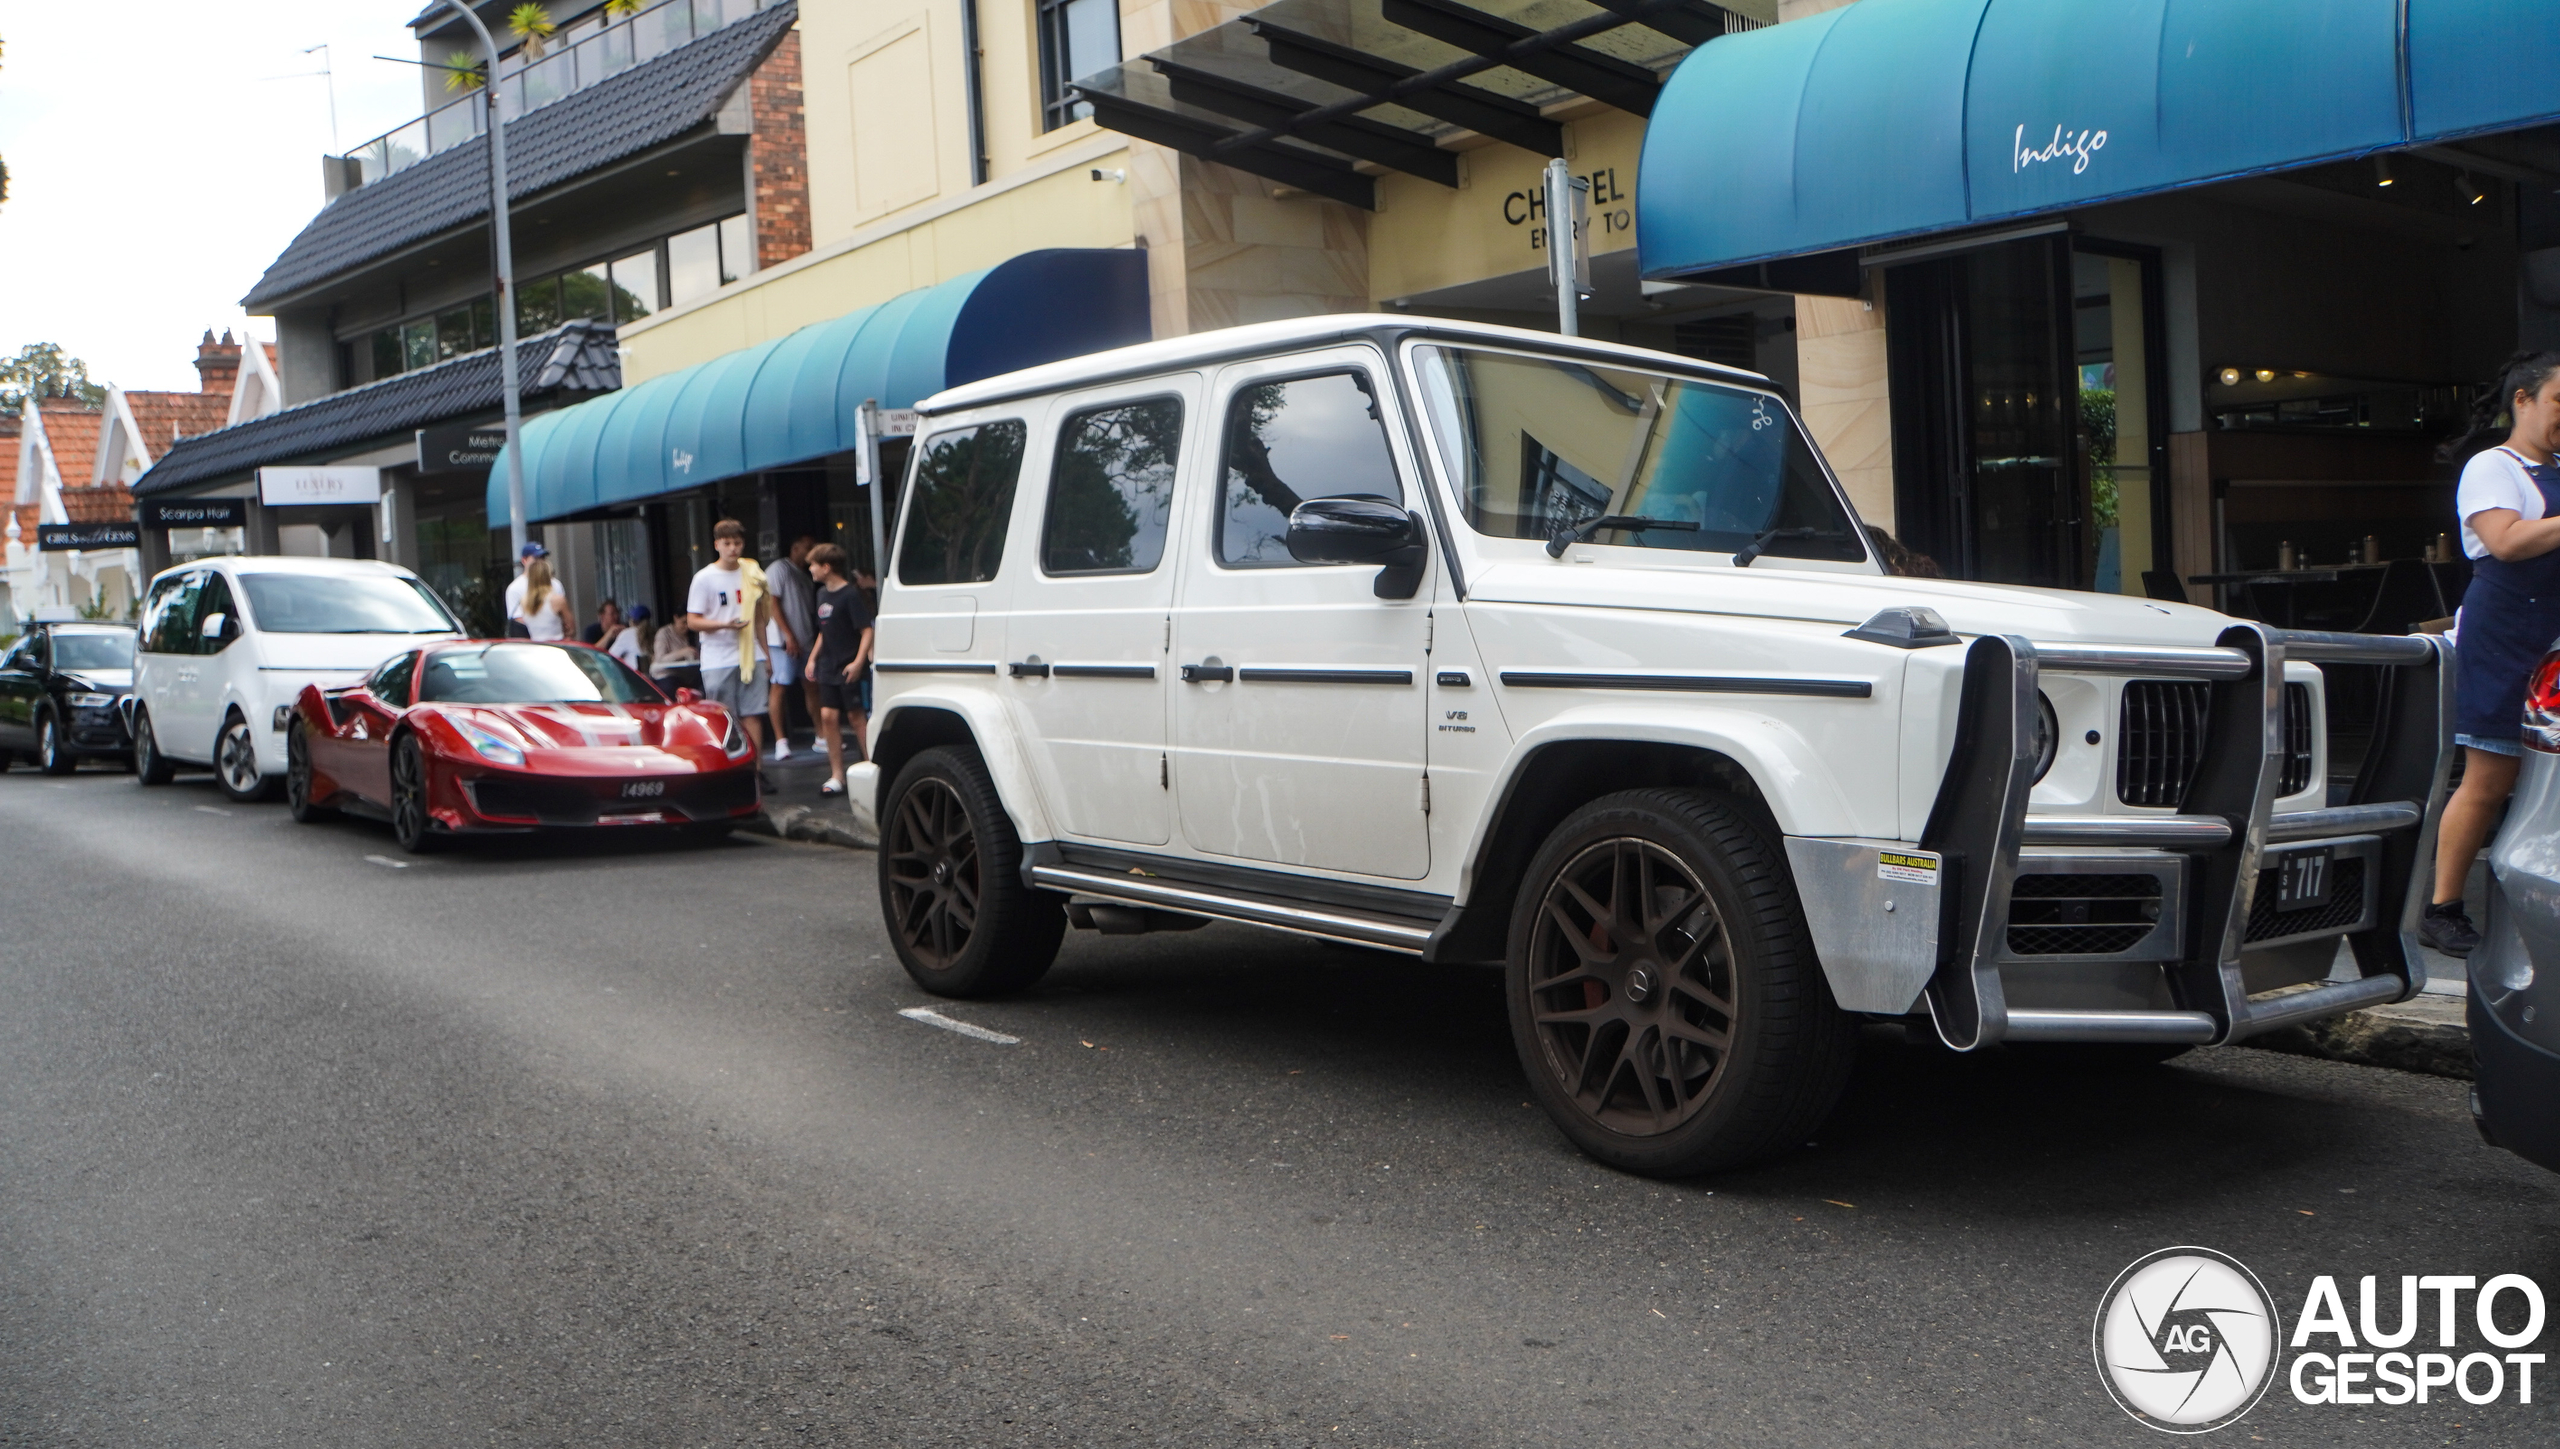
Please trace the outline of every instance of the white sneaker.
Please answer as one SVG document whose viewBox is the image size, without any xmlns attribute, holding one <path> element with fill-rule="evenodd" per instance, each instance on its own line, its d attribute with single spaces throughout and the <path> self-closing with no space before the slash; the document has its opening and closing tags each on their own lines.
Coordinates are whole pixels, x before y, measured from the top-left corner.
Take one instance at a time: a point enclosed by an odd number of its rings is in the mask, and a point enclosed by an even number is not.
<svg viewBox="0 0 2560 1449">
<path fill-rule="evenodd" d="M 792 752 L 787 740 L 777 740 L 773 749 L 772 760 L 781 761 L 790 758 Z"/>
</svg>

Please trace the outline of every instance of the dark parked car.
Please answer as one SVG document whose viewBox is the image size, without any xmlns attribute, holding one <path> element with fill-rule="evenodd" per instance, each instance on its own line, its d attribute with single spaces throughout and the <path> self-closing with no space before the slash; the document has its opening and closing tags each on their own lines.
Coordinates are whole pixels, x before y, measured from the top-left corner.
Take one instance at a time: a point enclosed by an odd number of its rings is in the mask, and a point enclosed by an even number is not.
<svg viewBox="0 0 2560 1449">
<path fill-rule="evenodd" d="M 0 658 L 0 770 L 22 758 L 53 774 L 69 774 L 83 757 L 111 757 L 131 765 L 131 742 L 119 708 L 131 685 L 136 632 L 131 627 L 100 623 L 34 623 Z"/>
<path fill-rule="evenodd" d="M 2468 1023 L 2477 1060 L 2473 1109 L 2487 1140 L 2547 1168 L 2560 1172 L 2560 975 L 2560 902 L 2560 642 L 2533 673 L 2525 704 L 2523 763 L 2507 819 L 2491 849 L 2489 903 L 2481 944 L 2468 959 Z"/>
</svg>

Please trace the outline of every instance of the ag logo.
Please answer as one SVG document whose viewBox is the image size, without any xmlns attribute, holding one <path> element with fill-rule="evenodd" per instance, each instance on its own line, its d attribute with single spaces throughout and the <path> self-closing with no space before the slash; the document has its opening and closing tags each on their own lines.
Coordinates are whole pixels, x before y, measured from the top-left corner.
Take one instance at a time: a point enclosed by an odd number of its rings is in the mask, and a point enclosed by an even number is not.
<svg viewBox="0 0 2560 1449">
<path fill-rule="evenodd" d="M 2281 1330 L 2274 1304 L 2256 1277 L 2235 1260 L 2206 1248 L 2177 1246 L 2142 1258 L 2122 1272 L 2102 1299 L 2093 1330 L 2093 1347 L 2100 1375 L 2121 1407 L 2147 1425 L 2174 1433 L 2202 1433 L 2225 1426 L 2248 1413 L 2270 1383 Z"/>
</svg>

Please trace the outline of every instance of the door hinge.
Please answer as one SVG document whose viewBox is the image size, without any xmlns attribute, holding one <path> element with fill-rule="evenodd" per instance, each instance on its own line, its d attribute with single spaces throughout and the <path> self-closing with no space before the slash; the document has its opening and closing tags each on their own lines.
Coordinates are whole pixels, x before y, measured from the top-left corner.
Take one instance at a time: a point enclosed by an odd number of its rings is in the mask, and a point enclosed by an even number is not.
<svg viewBox="0 0 2560 1449">
<path fill-rule="evenodd" d="M 1432 651 L 1436 635 L 1436 617 L 1426 612 L 1425 621 L 1425 630 L 1424 649 L 1427 656 Z"/>
<path fill-rule="evenodd" d="M 1172 638 L 1172 621 L 1170 616 L 1166 616 L 1163 622 L 1163 639 L 1162 648 L 1163 652 L 1170 653 Z"/>
<path fill-rule="evenodd" d="M 1421 813 L 1427 815 L 1431 813 L 1431 797 L 1429 776 L 1421 776 L 1420 785 L 1419 802 Z"/>
<path fill-rule="evenodd" d="M 1160 753 L 1160 787 L 1166 790 L 1170 789 L 1169 764 L 1169 755 Z"/>
</svg>

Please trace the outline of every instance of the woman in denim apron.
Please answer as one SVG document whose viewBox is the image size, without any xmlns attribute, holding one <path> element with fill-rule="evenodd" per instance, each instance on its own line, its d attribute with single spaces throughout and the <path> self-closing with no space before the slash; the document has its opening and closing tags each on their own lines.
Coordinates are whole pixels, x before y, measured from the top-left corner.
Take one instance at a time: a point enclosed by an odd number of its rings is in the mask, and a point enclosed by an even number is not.
<svg viewBox="0 0 2560 1449">
<path fill-rule="evenodd" d="M 2463 470 L 2457 502 L 2466 553 L 2474 563 L 2456 631 L 2456 742 L 2465 749 L 2463 782 L 2446 807 L 2439 827 L 2434 894 L 2419 933 L 2425 944 L 2452 955 L 2467 956 L 2479 939 L 2461 900 L 2469 870 L 2488 838 L 2520 771 L 2523 697 L 2532 671 L 2560 633 L 2560 427 L 2560 353 L 2521 354 L 2508 363 L 2495 390 L 2480 403 L 2471 431 L 2447 451 L 2457 456 L 2495 433 L 2498 416 L 2511 418 L 2505 442 L 2472 455 Z"/>
</svg>

